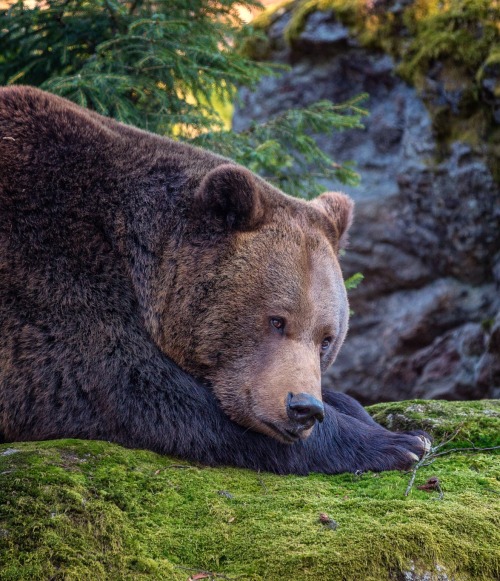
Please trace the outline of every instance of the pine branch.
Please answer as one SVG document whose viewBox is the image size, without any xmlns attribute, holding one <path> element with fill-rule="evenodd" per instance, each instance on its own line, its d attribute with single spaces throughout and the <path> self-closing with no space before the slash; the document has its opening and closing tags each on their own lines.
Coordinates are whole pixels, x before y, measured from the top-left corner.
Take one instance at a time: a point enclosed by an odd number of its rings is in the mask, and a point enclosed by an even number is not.
<svg viewBox="0 0 500 581">
<path fill-rule="evenodd" d="M 37 0 L 28 2 L 20 0 L 8 8 L 0 11 L 0 84 L 21 83 L 35 85 L 70 99 L 97 112 L 154 132 L 196 142 L 240 162 L 292 195 L 310 198 L 323 191 L 322 179 L 355 185 L 360 178 L 350 163 L 338 164 L 318 147 L 315 136 L 362 126 L 362 118 L 367 112 L 360 106 L 363 96 L 337 106 L 323 100 L 304 109 L 288 111 L 262 124 L 254 124 L 242 134 L 221 130 L 224 126 L 223 112 L 241 86 L 254 87 L 264 75 L 278 74 L 283 67 L 252 61 L 234 48 L 240 40 L 255 34 L 250 27 L 242 27 L 238 10 L 241 5 L 250 9 L 259 5 L 257 1 L 220 0 L 194 3 L 189 0 L 138 0 L 128 3 L 115 0 Z"/>
</svg>

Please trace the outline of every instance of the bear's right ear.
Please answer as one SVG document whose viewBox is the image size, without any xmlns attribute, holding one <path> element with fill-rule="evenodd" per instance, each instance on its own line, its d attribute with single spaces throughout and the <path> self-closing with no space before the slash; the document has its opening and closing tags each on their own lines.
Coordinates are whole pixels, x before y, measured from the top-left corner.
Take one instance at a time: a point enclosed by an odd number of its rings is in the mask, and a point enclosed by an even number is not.
<svg viewBox="0 0 500 581">
<path fill-rule="evenodd" d="M 335 228 L 337 235 L 337 244 L 340 249 L 344 248 L 347 244 L 347 235 L 353 219 L 354 204 L 352 199 L 348 196 L 340 192 L 326 192 L 311 202 L 314 205 L 322 210 L 327 216 Z"/>
<path fill-rule="evenodd" d="M 226 229 L 243 230 L 250 230 L 254 228 L 262 221 L 264 210 L 256 179 L 250 171 L 240 166 L 229 164 L 223 164 L 210 171 L 204 178 L 195 193 L 194 202 L 196 211 L 202 219 L 210 218 L 215 220 Z"/>
</svg>

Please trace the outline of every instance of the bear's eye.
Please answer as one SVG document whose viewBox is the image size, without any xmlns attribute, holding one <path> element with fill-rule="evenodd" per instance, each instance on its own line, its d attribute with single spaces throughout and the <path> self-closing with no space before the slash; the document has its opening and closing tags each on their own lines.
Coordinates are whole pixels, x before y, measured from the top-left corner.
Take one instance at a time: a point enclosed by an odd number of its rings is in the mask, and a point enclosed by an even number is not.
<svg viewBox="0 0 500 581">
<path fill-rule="evenodd" d="M 271 325 L 275 328 L 281 332 L 283 332 L 285 325 L 285 321 L 283 318 L 279 317 L 271 317 L 270 320 Z"/>
<path fill-rule="evenodd" d="M 330 346 L 332 342 L 332 338 L 330 337 L 324 338 L 321 344 L 321 349 L 323 352 L 327 351 Z"/>
</svg>

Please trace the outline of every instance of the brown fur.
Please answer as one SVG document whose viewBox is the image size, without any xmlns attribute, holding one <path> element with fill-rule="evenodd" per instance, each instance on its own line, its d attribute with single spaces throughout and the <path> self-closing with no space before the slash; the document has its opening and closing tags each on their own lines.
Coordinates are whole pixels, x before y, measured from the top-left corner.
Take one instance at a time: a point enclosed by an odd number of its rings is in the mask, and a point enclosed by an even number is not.
<svg viewBox="0 0 500 581">
<path fill-rule="evenodd" d="M 393 434 L 374 424 L 356 402 L 329 394 L 323 423 L 313 428 L 311 437 L 286 447 L 288 426 L 294 428 L 285 408 L 288 394 L 305 393 L 320 399 L 320 374 L 335 358 L 347 331 L 348 307 L 338 259 L 339 247 L 352 218 L 352 202 L 343 194 L 329 193 L 312 202 L 291 198 L 245 169 L 220 156 L 119 124 L 45 92 L 25 87 L 0 88 L 0 440 L 43 439 L 58 437 L 102 438 L 217 464 L 223 463 L 295 473 L 407 467 L 422 449 L 422 441 L 413 436 Z M 287 319 L 282 333 L 270 324 L 273 316 Z M 333 339 L 327 350 L 320 349 L 325 337 Z"/>
<path fill-rule="evenodd" d="M 347 328 L 348 307 L 337 257 L 339 242 L 351 220 L 352 202 L 342 194 L 328 193 L 312 204 L 286 196 L 247 170 L 221 158 L 123 126 L 83 110 L 63 100 L 29 89 L 10 89 L 13 100 L 18 98 L 19 123 L 12 123 L 11 134 L 1 141 L 1 152 L 19 168 L 25 163 L 37 163 L 39 182 L 71 180 L 77 164 L 87 161 L 89 170 L 82 175 L 77 196 L 87 196 L 97 178 L 109 183 L 111 191 L 120 192 L 126 187 L 120 176 L 126 173 L 128 181 L 144 158 L 153 172 L 156 165 L 176 169 L 171 182 L 176 190 L 182 182 L 182 191 L 176 192 L 175 215 L 161 210 L 162 198 L 139 201 L 159 208 L 154 216 L 142 207 L 118 206 L 113 199 L 103 200 L 117 209 L 105 223 L 108 242 L 100 237 L 99 248 L 117 249 L 122 256 L 126 254 L 130 227 L 128 212 L 134 211 L 146 250 L 128 274 L 133 282 L 146 327 L 160 349 L 193 375 L 210 381 L 223 409 L 236 422 L 280 439 L 279 428 L 289 424 L 285 406 L 287 393 L 308 393 L 321 400 L 320 374 L 334 359 L 344 339 Z M 48 135 L 57 130 L 65 136 L 69 151 L 62 158 L 55 144 L 47 143 L 43 150 L 35 150 L 29 124 L 22 123 L 22 102 L 35 98 L 46 102 L 38 113 Z M 74 238 L 91 207 L 104 202 L 88 196 L 89 209 L 77 210 L 79 222 L 71 225 Z M 268 322 L 273 316 L 285 317 L 288 323 L 283 337 Z M 2 170 L 2 185 L 5 190 L 24 176 Z M 320 344 L 327 335 L 336 340 L 328 352 L 321 355 Z M 161 222 L 174 233 L 165 237 Z M 137 144 L 132 154 L 130 139 Z M 78 142 L 70 141 L 78 131 Z M 99 152 L 92 147 L 99 140 Z M 95 225 L 97 216 L 88 217 Z"/>
<path fill-rule="evenodd" d="M 253 204 L 247 207 L 248 223 L 211 243 L 198 245 L 195 237 L 187 245 L 175 247 L 181 257 L 178 281 L 189 281 L 188 288 L 182 288 L 182 301 L 164 300 L 161 348 L 184 368 L 195 375 L 210 380 L 223 409 L 235 422 L 278 438 L 283 438 L 274 427 L 285 428 L 289 422 L 285 406 L 288 393 L 308 393 L 321 400 L 320 375 L 335 359 L 347 331 L 348 306 L 337 254 L 342 230 L 349 222 L 353 204 L 344 194 L 334 193 L 324 194 L 320 201 L 329 200 L 336 208 L 336 213 L 318 211 L 316 205 L 286 197 L 249 173 L 233 166 L 223 166 L 212 172 L 218 174 L 218 191 L 223 178 L 231 182 L 243 175 L 246 189 L 251 182 L 254 192 L 245 191 L 245 201 L 253 197 Z M 284 317 L 288 323 L 284 335 L 277 334 L 268 321 L 274 316 Z M 204 236 L 211 238 L 212 221 L 207 222 L 207 209 L 198 213 L 203 217 Z M 320 345 L 325 336 L 335 339 L 331 349 L 322 355 Z M 197 192 L 197 199 L 212 199 L 214 194 Z M 245 216 L 239 196 L 238 217 Z M 237 184 L 233 191 L 241 197 L 242 188 Z M 208 187 L 210 173 L 199 188 Z M 223 226 L 217 222 L 212 236 Z M 230 215 L 231 228 L 235 219 Z"/>
</svg>

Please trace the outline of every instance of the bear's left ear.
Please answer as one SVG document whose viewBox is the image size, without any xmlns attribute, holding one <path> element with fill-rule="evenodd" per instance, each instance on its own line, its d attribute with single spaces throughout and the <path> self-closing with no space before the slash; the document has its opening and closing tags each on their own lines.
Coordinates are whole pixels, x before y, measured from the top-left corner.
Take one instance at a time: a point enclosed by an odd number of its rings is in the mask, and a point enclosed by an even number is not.
<svg viewBox="0 0 500 581">
<path fill-rule="evenodd" d="M 339 192 L 326 192 L 311 202 L 327 214 L 327 216 L 333 224 L 337 232 L 339 248 L 344 248 L 347 243 L 347 234 L 353 220 L 354 202 L 349 196 Z"/>
<path fill-rule="evenodd" d="M 195 193 L 195 208 L 202 219 L 214 219 L 222 226 L 228 229 L 241 230 L 250 230 L 256 227 L 262 220 L 264 213 L 264 209 L 257 182 L 253 174 L 244 168 L 236 165 L 228 164 L 223 164 L 210 171 L 204 178 Z"/>
</svg>

